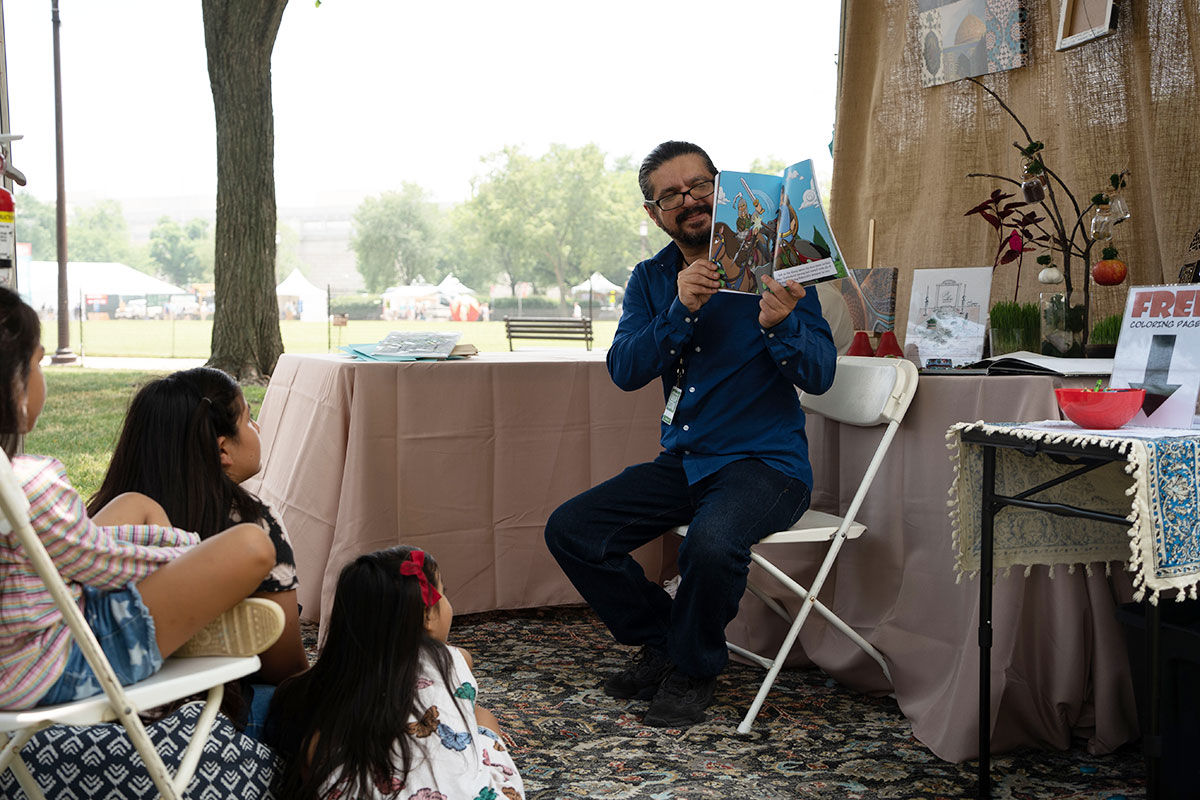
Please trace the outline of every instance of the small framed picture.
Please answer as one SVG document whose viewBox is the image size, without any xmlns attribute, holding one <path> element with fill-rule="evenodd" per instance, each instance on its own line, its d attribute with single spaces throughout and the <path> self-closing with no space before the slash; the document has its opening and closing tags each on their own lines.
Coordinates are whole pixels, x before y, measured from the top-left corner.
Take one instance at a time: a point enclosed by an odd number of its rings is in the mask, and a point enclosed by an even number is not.
<svg viewBox="0 0 1200 800">
<path fill-rule="evenodd" d="M 1068 49 L 1103 36 L 1115 30 L 1117 23 L 1117 12 L 1115 0 L 1061 0 L 1059 27 L 1056 49 L 1060 51 Z"/>
</svg>

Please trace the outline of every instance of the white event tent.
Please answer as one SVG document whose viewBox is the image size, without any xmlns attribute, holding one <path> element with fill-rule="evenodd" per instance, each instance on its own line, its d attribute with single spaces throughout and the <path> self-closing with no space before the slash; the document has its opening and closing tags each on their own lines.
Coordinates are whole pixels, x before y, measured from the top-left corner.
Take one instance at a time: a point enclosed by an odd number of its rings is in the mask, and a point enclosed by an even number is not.
<svg viewBox="0 0 1200 800">
<path fill-rule="evenodd" d="M 122 297 L 141 297 L 149 295 L 179 295 L 190 294 L 187 290 L 148 275 L 121 263 L 109 262 L 67 262 L 68 304 L 73 314 L 78 308 L 81 296 L 118 295 Z M 56 309 L 58 301 L 58 263 L 49 261 L 31 261 L 27 274 L 23 269 L 19 279 L 20 292 L 34 309 Z"/>
<path fill-rule="evenodd" d="M 452 274 L 449 274 L 438 284 L 437 288 L 439 293 L 451 299 L 460 295 L 468 294 L 472 295 L 476 294 L 475 290 L 468 287 Z"/>
<path fill-rule="evenodd" d="M 440 289 L 436 286 L 421 281 L 410 285 L 388 287 L 382 294 L 383 305 L 382 318 L 390 320 L 416 318 L 419 308 L 430 308 L 438 305 Z"/>
<path fill-rule="evenodd" d="M 624 295 L 624 287 L 614 283 L 597 271 L 592 273 L 589 279 L 572 287 L 571 291 L 574 296 L 585 295 L 589 292 L 593 292 L 598 298 L 606 298 L 610 292 L 615 292 L 619 295 Z"/>
<path fill-rule="evenodd" d="M 311 283 L 297 268 L 283 281 L 277 287 L 276 291 L 281 307 L 289 301 L 294 303 L 299 320 L 306 322 L 325 322 L 328 318 L 328 297 L 326 292 Z"/>
</svg>

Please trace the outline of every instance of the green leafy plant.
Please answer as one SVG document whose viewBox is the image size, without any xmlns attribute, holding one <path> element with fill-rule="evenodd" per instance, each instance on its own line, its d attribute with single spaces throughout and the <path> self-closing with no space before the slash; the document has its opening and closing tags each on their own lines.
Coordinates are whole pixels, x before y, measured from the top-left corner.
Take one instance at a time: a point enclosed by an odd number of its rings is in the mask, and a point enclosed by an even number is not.
<svg viewBox="0 0 1200 800">
<path fill-rule="evenodd" d="M 1034 303 L 1019 303 L 1011 301 L 999 301 L 989 310 L 989 324 L 992 331 L 993 356 L 1005 352 L 1028 351 L 1037 352 L 1040 332 L 1039 307 Z"/>
<path fill-rule="evenodd" d="M 1036 303 L 1019 303 L 1007 301 L 1000 301 L 993 305 L 989 313 L 989 318 L 993 328 L 1038 329 L 1039 323 L 1038 315 L 1039 311 Z"/>
<path fill-rule="evenodd" d="M 1047 242 L 1051 236 L 1037 228 L 1044 218 L 1031 211 L 1020 211 L 1029 205 L 1022 201 L 1007 202 L 1015 196 L 996 188 L 987 199 L 966 212 L 964 216 L 978 215 L 992 226 L 997 236 L 997 248 L 994 259 L 993 268 L 1017 261 L 1013 301 L 1015 303 L 1020 280 L 1020 271 L 1024 253 L 1035 250 L 1033 242 Z"/>
<path fill-rule="evenodd" d="M 1100 319 L 1093 327 L 1089 341 L 1094 344 L 1106 344 L 1115 345 L 1117 342 L 1123 318 L 1119 313 Z"/>
</svg>

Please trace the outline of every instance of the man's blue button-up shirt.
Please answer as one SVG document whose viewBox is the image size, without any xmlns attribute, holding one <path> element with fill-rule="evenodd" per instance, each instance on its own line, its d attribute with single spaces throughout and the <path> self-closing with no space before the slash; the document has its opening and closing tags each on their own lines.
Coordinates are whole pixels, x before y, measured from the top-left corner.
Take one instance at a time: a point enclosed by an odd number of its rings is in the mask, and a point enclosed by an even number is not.
<svg viewBox="0 0 1200 800">
<path fill-rule="evenodd" d="M 665 401 L 674 385 L 681 356 L 684 367 L 682 394 L 671 424 L 662 424 L 661 443 L 665 452 L 681 458 L 689 484 L 693 484 L 734 461 L 753 457 L 813 487 L 804 420 L 796 389 L 820 394 L 831 386 L 836 364 L 836 352 L 829 326 L 822 317 L 817 293 L 809 289 L 789 316 L 773 328 L 763 330 L 758 323 L 759 296 L 721 291 L 693 313 L 678 300 L 677 274 L 684 265 L 681 251 L 673 242 L 653 257 L 636 265 L 626 288 L 622 316 L 606 360 L 613 381 L 625 391 L 637 390 L 656 378 L 662 380 Z"/>
</svg>

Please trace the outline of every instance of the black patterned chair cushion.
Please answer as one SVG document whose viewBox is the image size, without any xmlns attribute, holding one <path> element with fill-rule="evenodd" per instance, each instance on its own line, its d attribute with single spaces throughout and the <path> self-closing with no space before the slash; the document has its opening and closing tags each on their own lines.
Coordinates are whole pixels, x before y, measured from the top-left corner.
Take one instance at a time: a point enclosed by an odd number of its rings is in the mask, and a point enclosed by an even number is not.
<svg viewBox="0 0 1200 800">
<path fill-rule="evenodd" d="M 49 800 L 126 800 L 158 797 L 158 793 L 126 733 L 118 723 L 87 727 L 52 727 L 37 733 L 22 751 L 22 758 Z M 273 800 L 270 784 L 280 762 L 272 749 L 239 732 L 225 716 L 219 714 L 213 731 L 205 745 L 195 774 L 185 794 L 191 800 Z M 201 708 L 201 703 L 189 703 L 162 719 L 146 726 L 149 735 L 172 775 L 185 750 Z M 0 774 L 0 798 L 27 799 L 10 769 Z"/>
</svg>

